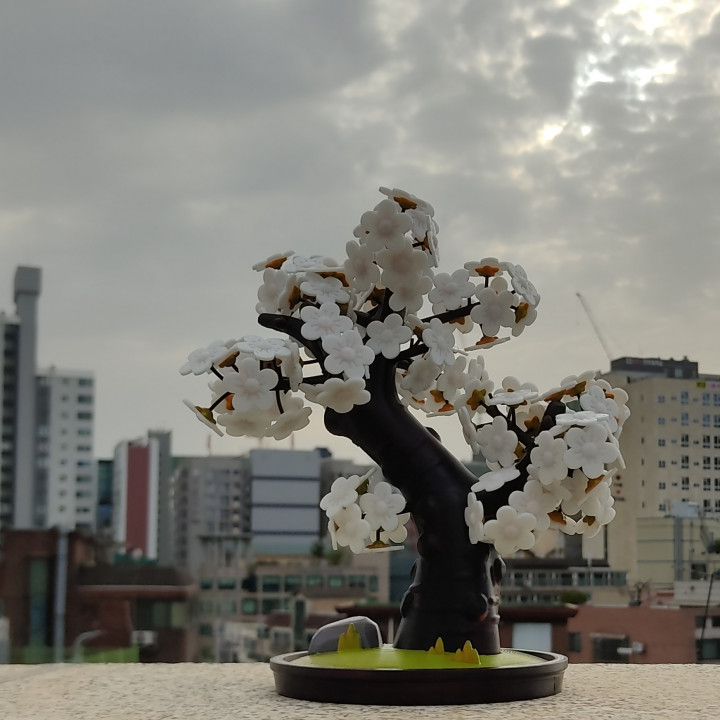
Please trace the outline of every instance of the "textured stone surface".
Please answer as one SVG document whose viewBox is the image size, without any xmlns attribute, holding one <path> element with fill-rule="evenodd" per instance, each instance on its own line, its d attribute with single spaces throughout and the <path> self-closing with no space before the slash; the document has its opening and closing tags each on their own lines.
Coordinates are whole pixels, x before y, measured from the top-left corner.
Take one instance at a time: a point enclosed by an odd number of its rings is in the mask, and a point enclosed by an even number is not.
<svg viewBox="0 0 720 720">
<path fill-rule="evenodd" d="M 475 719 L 582 720 L 718 720 L 720 716 L 720 665 L 571 665 L 566 672 L 563 693 L 549 698 L 506 704 L 407 708 L 374 706 L 330 705 L 292 700 L 275 695 L 271 669 L 266 664 L 94 665 L 0 666 L 0 717 L 4 720 L 257 720 L 336 720 L 408 718 L 435 720 Z"/>
</svg>

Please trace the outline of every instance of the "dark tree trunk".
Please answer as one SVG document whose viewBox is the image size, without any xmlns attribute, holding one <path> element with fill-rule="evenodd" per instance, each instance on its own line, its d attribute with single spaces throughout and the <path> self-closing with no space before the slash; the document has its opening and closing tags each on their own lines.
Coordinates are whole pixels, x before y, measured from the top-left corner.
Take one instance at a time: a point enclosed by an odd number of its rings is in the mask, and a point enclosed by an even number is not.
<svg viewBox="0 0 720 720">
<path fill-rule="evenodd" d="M 402 492 L 419 532 L 417 561 L 412 583 L 401 603 L 402 620 L 395 639 L 396 647 L 427 650 L 441 637 L 447 651 L 453 651 L 469 640 L 480 655 L 500 652 L 498 629 L 498 587 L 505 566 L 492 546 L 482 543 L 471 545 L 464 516 L 468 492 L 477 478 L 407 411 L 397 398 L 393 373 L 381 373 L 376 360 L 368 386 L 372 400 L 343 414 L 326 409 L 325 424 L 331 433 L 349 438 L 369 455 L 381 468 L 385 478 Z M 377 387 L 377 381 L 384 374 L 386 387 Z M 497 507 L 486 507 L 494 514 Z"/>
<path fill-rule="evenodd" d="M 484 543 L 471 544 L 464 515 L 468 494 L 477 478 L 444 447 L 399 401 L 396 389 L 396 370 L 398 359 L 389 360 L 380 355 L 372 363 L 366 385 L 371 401 L 346 413 L 325 409 L 325 424 L 330 433 L 348 438 L 368 454 L 380 467 L 386 479 L 402 492 L 419 532 L 417 561 L 412 583 L 401 603 L 402 620 L 394 642 L 397 647 L 427 650 L 441 637 L 447 651 L 458 649 L 468 640 L 480 654 L 495 654 L 500 652 L 498 625 L 499 586 L 505 565 L 492 546 Z M 302 339 L 300 319 L 276 315 L 260 314 L 260 325 L 287 333 L 306 346 L 316 358 L 324 357 L 320 342 Z M 522 488 L 525 479 L 521 477 L 495 492 L 477 494 L 484 506 L 485 518 L 494 517 L 498 508 L 506 503 L 510 492 Z"/>
</svg>

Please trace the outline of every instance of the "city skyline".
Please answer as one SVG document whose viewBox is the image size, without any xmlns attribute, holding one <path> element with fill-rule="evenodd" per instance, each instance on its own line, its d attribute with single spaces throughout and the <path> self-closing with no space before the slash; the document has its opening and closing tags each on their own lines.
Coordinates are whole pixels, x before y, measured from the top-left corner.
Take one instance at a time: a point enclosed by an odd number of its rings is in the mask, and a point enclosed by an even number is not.
<svg viewBox="0 0 720 720">
<path fill-rule="evenodd" d="M 715 59 L 720 48 L 720 16 L 712 3 L 586 3 L 428 3 L 421 12 L 413 3 L 333 4 L 179 2 L 172 12 L 132 2 L 107 6 L 61 0 L 45 10 L 42 24 L 31 6 L 16 6 L 6 14 L 0 33 L 7 72 L 0 81 L 6 104 L 0 118 L 0 147 L 5 158 L 0 223 L 5 270 L 0 276 L 0 309 L 13 313 L 12 273 L 16 264 L 41 267 L 44 283 L 38 305 L 38 366 L 91 370 L 96 379 L 95 455 L 110 458 L 117 443 L 156 429 L 171 430 L 176 455 L 205 455 L 208 435 L 181 404 L 203 394 L 203 382 L 181 378 L 177 371 L 190 351 L 217 338 L 267 333 L 257 325 L 254 308 L 260 277 L 250 266 L 278 250 L 341 257 L 361 214 L 379 202 L 378 185 L 399 186 L 433 203 L 440 228 L 440 271 L 450 272 L 467 261 L 489 256 L 522 264 L 542 296 L 537 322 L 520 338 L 484 354 L 495 383 L 512 374 L 545 388 L 586 369 L 608 370 L 609 360 L 576 294 L 583 293 L 614 357 L 691 357 L 705 374 L 719 372 L 720 343 L 710 323 L 719 299 L 713 270 L 718 264 L 720 151 L 715 130 L 720 113 Z M 295 438 L 296 449 L 327 446 L 339 457 L 360 458 L 353 446 L 324 432 L 317 409 L 314 424 Z M 462 460 L 470 457 L 457 422 L 450 418 L 435 427 Z M 256 441 L 212 438 L 213 454 L 241 454 L 258 445 Z"/>
</svg>

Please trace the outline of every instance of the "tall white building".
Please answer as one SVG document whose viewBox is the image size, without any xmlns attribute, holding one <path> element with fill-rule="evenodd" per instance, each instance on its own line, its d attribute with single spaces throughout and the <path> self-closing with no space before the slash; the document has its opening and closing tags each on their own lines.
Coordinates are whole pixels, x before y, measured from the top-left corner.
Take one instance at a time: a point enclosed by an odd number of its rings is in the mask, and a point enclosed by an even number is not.
<svg viewBox="0 0 720 720">
<path fill-rule="evenodd" d="M 613 570 L 627 570 L 631 582 L 645 582 L 652 578 L 641 577 L 638 571 L 638 542 L 643 542 L 643 533 L 638 531 L 638 519 L 678 516 L 696 516 L 698 525 L 707 520 L 720 518 L 720 375 L 699 374 L 698 364 L 688 360 L 664 360 L 656 358 L 626 358 L 613 361 L 610 373 L 603 376 L 614 387 L 622 387 L 627 391 L 632 414 L 624 426 L 619 442 L 627 468 L 617 474 L 612 487 L 617 515 L 607 530 L 607 556 Z M 706 522 L 705 535 L 710 546 L 714 523 Z"/>
<path fill-rule="evenodd" d="M 93 452 L 94 404 L 94 377 L 90 372 L 60 370 L 53 367 L 38 374 L 36 386 L 36 467 L 33 503 L 33 523 L 37 528 L 58 526 L 94 530 L 96 522 L 97 481 Z"/>
</svg>

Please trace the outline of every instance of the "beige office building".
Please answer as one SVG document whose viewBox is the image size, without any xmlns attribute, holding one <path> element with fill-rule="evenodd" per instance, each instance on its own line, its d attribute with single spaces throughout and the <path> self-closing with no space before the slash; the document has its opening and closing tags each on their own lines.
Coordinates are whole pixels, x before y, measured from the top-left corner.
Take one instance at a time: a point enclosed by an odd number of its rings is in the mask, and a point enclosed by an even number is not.
<svg viewBox="0 0 720 720">
<path fill-rule="evenodd" d="M 719 556 L 709 551 L 720 537 L 718 530 L 720 518 L 720 375 L 699 374 L 697 363 L 687 360 L 624 357 L 612 362 L 610 372 L 603 377 L 615 387 L 623 387 L 628 393 L 632 414 L 624 427 L 620 442 L 626 468 L 617 474 L 613 487 L 617 516 L 607 529 L 607 557 L 613 570 L 627 571 L 629 582 L 666 583 L 670 580 L 689 580 L 693 574 L 700 578 Z M 664 523 L 649 523 L 650 518 L 668 518 Z M 658 531 L 665 539 L 661 544 L 658 539 Z"/>
</svg>

